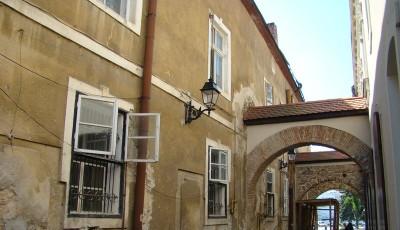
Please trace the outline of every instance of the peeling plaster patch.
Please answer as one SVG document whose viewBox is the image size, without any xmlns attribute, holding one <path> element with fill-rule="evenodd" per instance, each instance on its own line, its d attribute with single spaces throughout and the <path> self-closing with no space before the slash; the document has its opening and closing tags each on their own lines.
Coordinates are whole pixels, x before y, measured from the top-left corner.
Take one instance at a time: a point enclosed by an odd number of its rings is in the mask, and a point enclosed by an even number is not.
<svg viewBox="0 0 400 230">
<path fill-rule="evenodd" d="M 247 87 L 241 87 L 240 91 L 234 93 L 232 104 L 232 108 L 237 118 L 237 122 L 242 120 L 243 115 L 243 111 L 249 107 L 250 106 L 258 106 L 262 104 L 257 100 L 256 94 L 254 91 L 255 87 L 253 83 L 251 86 Z"/>
<path fill-rule="evenodd" d="M 151 193 L 152 189 L 155 187 L 154 170 L 151 164 L 147 164 L 146 171 L 146 180 L 145 184 L 146 190 L 145 188 L 146 194 L 145 192 L 144 207 L 143 214 L 141 218 L 143 223 L 142 226 L 143 230 L 147 230 L 151 229 L 150 227 L 150 223 L 152 218 L 152 214 L 153 196 Z"/>
<path fill-rule="evenodd" d="M 46 228 L 48 219 L 50 188 L 50 180 L 48 174 L 47 165 L 40 160 L 40 152 L 28 148 L 24 148 L 16 146 L 12 147 L 8 145 L 2 145 L 1 148 L 5 151 L 0 152 L 0 229 L 5 226 L 5 229 L 34 229 L 39 229 Z"/>
</svg>

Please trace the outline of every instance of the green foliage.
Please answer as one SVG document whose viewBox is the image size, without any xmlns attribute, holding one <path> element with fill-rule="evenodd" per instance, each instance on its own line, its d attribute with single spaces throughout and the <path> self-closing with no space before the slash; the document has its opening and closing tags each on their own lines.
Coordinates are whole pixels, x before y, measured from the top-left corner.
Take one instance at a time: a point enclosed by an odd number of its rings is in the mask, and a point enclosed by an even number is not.
<svg viewBox="0 0 400 230">
<path fill-rule="evenodd" d="M 342 198 L 341 196 L 340 205 L 340 219 L 343 221 L 351 222 L 349 221 L 355 222 L 356 226 L 358 226 L 359 221 L 365 219 L 365 209 L 364 205 L 360 199 L 352 194 L 348 192 L 344 192 Z"/>
</svg>

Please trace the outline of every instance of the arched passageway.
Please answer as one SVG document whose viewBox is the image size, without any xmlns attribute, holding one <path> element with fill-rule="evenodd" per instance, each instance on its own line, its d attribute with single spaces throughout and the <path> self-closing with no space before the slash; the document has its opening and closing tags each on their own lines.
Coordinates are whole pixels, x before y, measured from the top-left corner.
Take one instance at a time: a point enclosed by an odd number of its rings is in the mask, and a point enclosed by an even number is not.
<svg viewBox="0 0 400 230">
<path fill-rule="evenodd" d="M 300 200 L 307 200 L 318 199 L 318 196 L 330 190 L 336 190 L 347 191 L 359 197 L 363 200 L 364 194 L 363 190 L 359 188 L 349 184 L 344 183 L 340 181 L 336 181 L 332 180 L 334 181 L 326 181 L 316 184 L 300 195 L 299 195 L 297 199 Z"/>
<path fill-rule="evenodd" d="M 315 144 L 333 148 L 348 155 L 352 159 L 359 165 L 364 175 L 369 176 L 371 173 L 371 163 L 370 158 L 372 155 L 372 150 L 368 145 L 355 136 L 347 132 L 332 127 L 320 125 L 309 125 L 305 126 L 294 126 L 275 133 L 267 137 L 255 146 L 247 156 L 246 167 L 246 193 L 247 197 L 246 206 L 247 213 L 246 217 L 247 229 L 254 229 L 255 223 L 255 217 L 250 210 L 254 210 L 255 202 L 256 184 L 258 179 L 264 170 L 274 159 L 290 149 L 311 144 Z"/>
</svg>

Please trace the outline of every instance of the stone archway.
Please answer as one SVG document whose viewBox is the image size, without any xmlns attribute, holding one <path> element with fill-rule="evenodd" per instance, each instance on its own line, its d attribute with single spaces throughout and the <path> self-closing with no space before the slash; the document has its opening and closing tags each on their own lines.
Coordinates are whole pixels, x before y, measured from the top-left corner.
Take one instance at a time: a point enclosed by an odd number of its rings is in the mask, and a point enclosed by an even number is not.
<svg viewBox="0 0 400 230">
<path fill-rule="evenodd" d="M 246 193 L 247 197 L 246 208 L 246 217 L 247 229 L 254 229 L 255 219 L 255 215 L 249 210 L 254 210 L 256 198 L 256 183 L 265 168 L 277 157 L 284 153 L 289 149 L 311 144 L 316 144 L 333 148 L 350 156 L 361 168 L 363 172 L 369 175 L 371 167 L 370 157 L 372 156 L 372 152 L 371 148 L 356 137 L 344 131 L 330 127 L 321 125 L 310 125 L 308 126 L 298 126 L 285 129 L 266 138 L 262 141 L 247 155 L 246 164 Z"/>
<path fill-rule="evenodd" d="M 311 187 L 306 191 L 303 194 L 299 195 L 298 200 L 302 200 L 317 199 L 319 195 L 320 195 L 325 192 L 331 190 L 344 190 L 350 192 L 355 195 L 359 197 L 363 202 L 363 191 L 362 191 L 358 188 L 357 188 L 352 185 L 344 183 L 341 181 L 332 180 L 328 180 L 321 183 L 319 183 Z"/>
<path fill-rule="evenodd" d="M 364 199 L 364 176 L 358 165 L 353 162 L 326 164 L 321 165 L 317 164 L 299 165 L 296 168 L 296 200 L 314 199 L 324 190 L 326 191 L 330 189 L 343 189 L 348 190 L 357 195 L 362 199 Z"/>
</svg>

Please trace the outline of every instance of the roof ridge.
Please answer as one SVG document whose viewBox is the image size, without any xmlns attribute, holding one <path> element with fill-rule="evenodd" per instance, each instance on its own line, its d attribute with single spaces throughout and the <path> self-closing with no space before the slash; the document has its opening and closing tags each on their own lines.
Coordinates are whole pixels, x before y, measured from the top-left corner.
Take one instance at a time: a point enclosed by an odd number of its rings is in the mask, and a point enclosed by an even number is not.
<svg viewBox="0 0 400 230">
<path fill-rule="evenodd" d="M 365 103 L 366 102 L 366 98 L 362 97 L 350 97 L 348 98 L 340 98 L 328 99 L 309 101 L 303 102 L 299 102 L 287 104 L 280 104 L 272 105 L 264 106 L 266 105 L 259 106 L 255 106 L 249 107 L 249 109 L 253 109 L 270 107 L 274 107 L 291 106 L 302 105 L 307 104 L 320 103 L 324 102 L 341 101 L 345 101 L 354 100 L 365 99 Z"/>
</svg>

